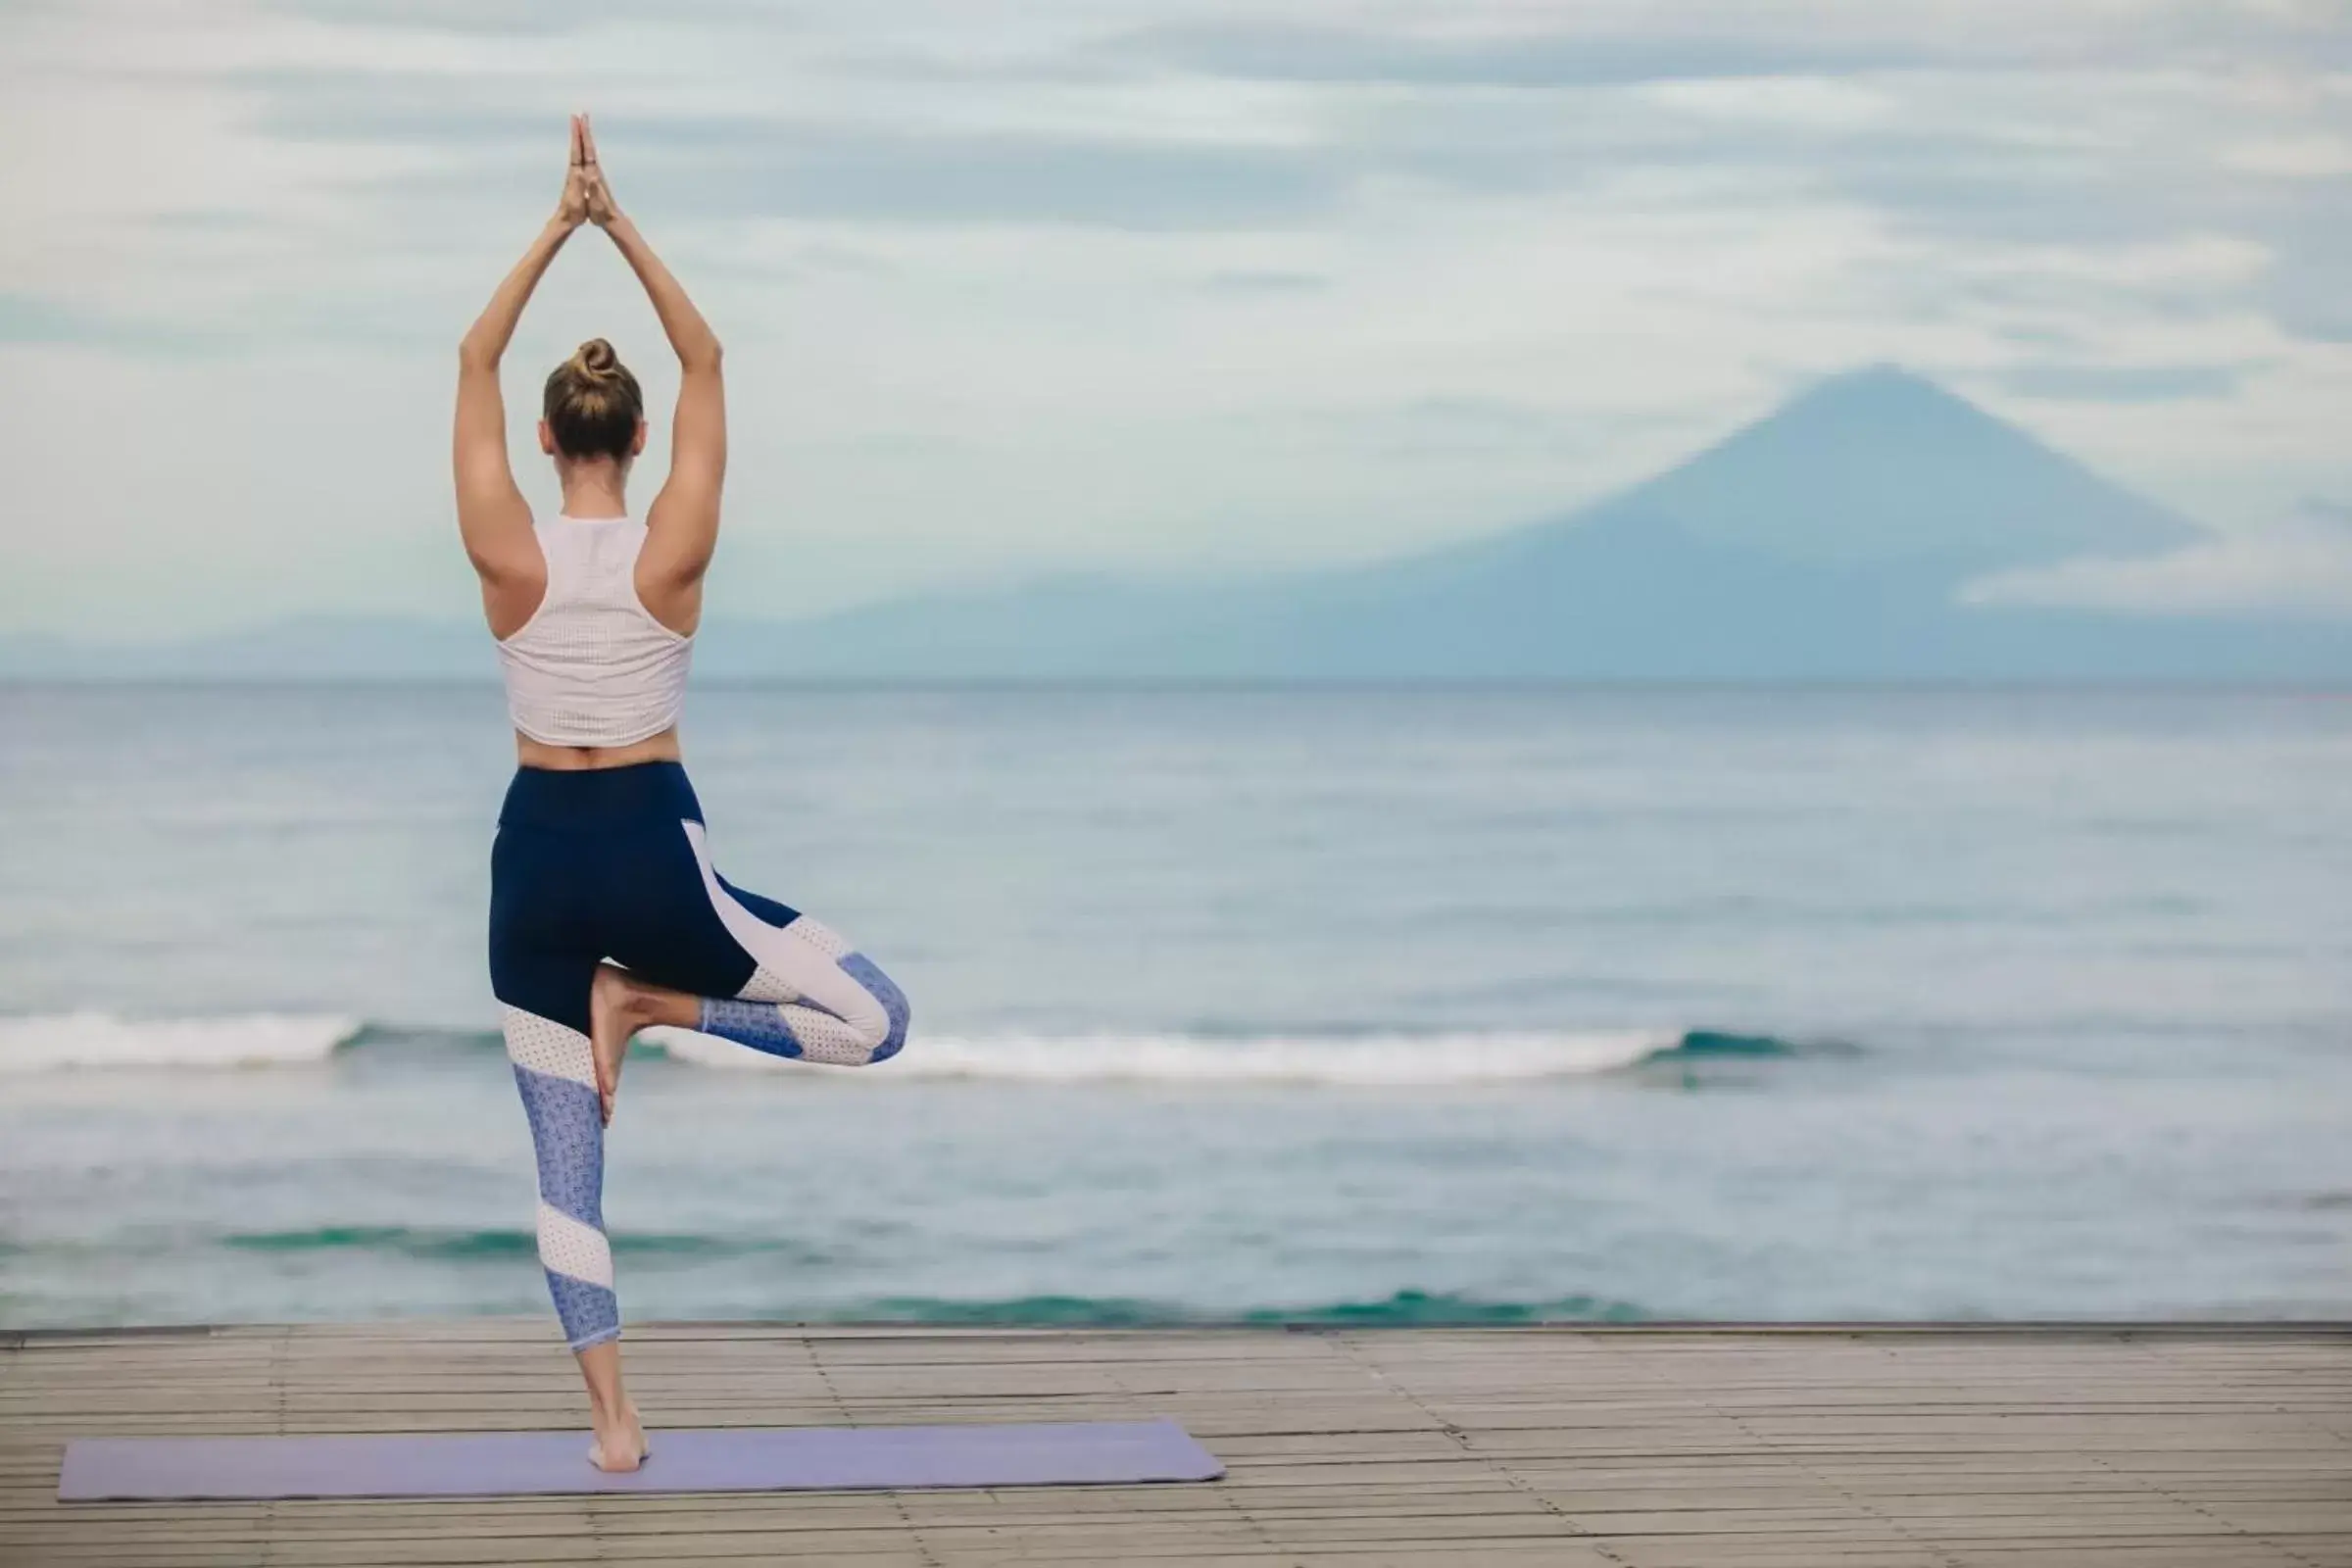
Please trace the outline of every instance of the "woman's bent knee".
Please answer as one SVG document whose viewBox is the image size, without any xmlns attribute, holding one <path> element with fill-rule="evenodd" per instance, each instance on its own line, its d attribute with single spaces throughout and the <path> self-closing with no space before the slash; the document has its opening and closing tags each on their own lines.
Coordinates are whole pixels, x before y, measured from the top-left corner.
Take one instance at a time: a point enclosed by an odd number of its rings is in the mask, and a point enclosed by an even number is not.
<svg viewBox="0 0 2352 1568">
<path fill-rule="evenodd" d="M 867 991 L 882 1011 L 879 1023 L 869 1017 L 860 1021 L 859 1033 L 868 1049 L 867 1063 L 884 1061 L 898 1054 L 905 1045 L 911 1011 L 903 990 L 863 955 L 852 953 L 839 960 L 841 967 Z"/>
</svg>

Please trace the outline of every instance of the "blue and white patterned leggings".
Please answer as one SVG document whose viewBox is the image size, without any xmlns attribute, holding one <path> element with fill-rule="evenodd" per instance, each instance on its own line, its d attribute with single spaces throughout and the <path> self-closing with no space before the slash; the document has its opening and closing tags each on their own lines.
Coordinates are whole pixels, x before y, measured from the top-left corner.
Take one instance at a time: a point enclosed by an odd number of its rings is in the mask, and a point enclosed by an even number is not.
<svg viewBox="0 0 2352 1568">
<path fill-rule="evenodd" d="M 588 1032 L 590 989 L 599 964 L 609 958 L 648 981 L 701 997 L 701 1029 L 773 1054 L 846 1066 L 886 1060 L 904 1046 L 908 1018 L 906 999 L 880 969 L 818 921 L 726 883 L 710 862 L 700 807 L 679 764 L 662 762 L 571 773 L 522 768 L 507 794 L 494 851 L 488 954 L 493 989 L 503 1007 L 506 1045 L 531 1125 L 538 1162 L 538 1249 L 564 1334 L 575 1351 L 617 1337 L 619 1326 L 611 1253 L 601 1215 L 603 1138 Z"/>
</svg>

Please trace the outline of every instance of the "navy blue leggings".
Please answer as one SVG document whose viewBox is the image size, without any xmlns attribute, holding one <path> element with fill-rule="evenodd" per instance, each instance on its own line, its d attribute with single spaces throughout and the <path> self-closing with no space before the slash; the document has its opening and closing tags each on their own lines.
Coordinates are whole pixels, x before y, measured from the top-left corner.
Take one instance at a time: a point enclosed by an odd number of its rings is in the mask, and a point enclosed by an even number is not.
<svg viewBox="0 0 2352 1568">
<path fill-rule="evenodd" d="M 588 1034 L 590 990 L 598 965 L 609 958 L 646 981 L 700 997 L 702 1030 L 775 1054 L 848 1066 L 887 1059 L 904 1045 L 909 1012 L 904 996 L 882 971 L 826 927 L 789 907 L 735 888 L 718 875 L 710 858 L 700 807 L 681 765 L 659 761 L 621 768 L 569 772 L 521 768 L 506 796 L 492 858 L 489 963 L 509 1054 L 531 1124 L 538 1164 L 540 1255 L 567 1340 L 575 1350 L 616 1337 L 620 1332 L 611 1254 L 601 1216 L 603 1135 Z"/>
</svg>

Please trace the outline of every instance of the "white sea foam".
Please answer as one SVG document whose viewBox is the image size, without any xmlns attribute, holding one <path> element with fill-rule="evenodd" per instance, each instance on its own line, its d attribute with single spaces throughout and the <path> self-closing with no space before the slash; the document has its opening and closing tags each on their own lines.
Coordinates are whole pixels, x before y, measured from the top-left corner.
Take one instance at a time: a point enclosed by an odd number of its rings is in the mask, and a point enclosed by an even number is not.
<svg viewBox="0 0 2352 1568">
<path fill-rule="evenodd" d="M 646 1032 L 671 1058 L 696 1065 L 742 1070 L 780 1068 L 847 1074 L 877 1082 L 921 1078 L 959 1078 L 1040 1082 L 1284 1083 L 1387 1087 L 1496 1084 L 1591 1075 L 1623 1069 L 1680 1046 L 1680 1031 L 1644 1030 L 1573 1033 L 1427 1033 L 1347 1037 L 1280 1036 L 1218 1038 L 1166 1034 L 982 1037 L 917 1033 L 903 1055 L 872 1069 L 812 1068 L 700 1033 L 664 1028 Z"/>
<path fill-rule="evenodd" d="M 1387 1087 L 1502 1084 L 1592 1075 L 1625 1069 L 1683 1045 L 1686 1036 L 1671 1030 L 1387 1033 L 1345 1037 L 1280 1035 L 1218 1037 L 1164 1033 L 962 1035 L 918 1033 L 904 1055 L 873 1069 L 829 1068 L 784 1060 L 725 1040 L 685 1030 L 660 1028 L 643 1037 L 675 1062 L 726 1070 L 789 1070 L 877 1083 L 952 1079 L 1051 1083 L 1284 1084 Z M 281 1014 L 148 1019 L 85 1012 L 0 1018 L 0 1075 L 68 1070 L 263 1068 L 319 1063 L 363 1031 L 363 1021 L 338 1015 Z"/>
<path fill-rule="evenodd" d="M 322 1060 L 361 1030 L 359 1020 L 331 1015 L 272 1014 L 168 1019 L 128 1019 L 97 1012 L 0 1018 L 0 1075 L 73 1069 L 211 1069 L 289 1065 Z"/>
</svg>

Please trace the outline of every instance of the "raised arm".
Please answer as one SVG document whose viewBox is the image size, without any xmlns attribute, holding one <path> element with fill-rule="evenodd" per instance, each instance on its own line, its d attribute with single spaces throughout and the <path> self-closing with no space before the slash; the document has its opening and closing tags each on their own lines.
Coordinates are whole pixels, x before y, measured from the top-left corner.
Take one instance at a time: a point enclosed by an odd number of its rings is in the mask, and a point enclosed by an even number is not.
<svg viewBox="0 0 2352 1568">
<path fill-rule="evenodd" d="M 559 249 L 588 216 L 583 125 L 576 116 L 571 130 L 572 161 L 558 210 L 498 287 L 488 305 L 461 341 L 453 454 L 459 523 L 464 544 L 479 576 L 494 631 L 513 616 L 502 613 L 502 601 L 517 589 L 536 599 L 545 567 L 532 533 L 530 511 L 511 471 L 499 366 L 525 305 Z"/>
<path fill-rule="evenodd" d="M 670 624 L 691 624 L 699 613 L 701 583 L 715 547 L 726 454 L 723 384 L 719 341 L 686 292 L 612 199 L 597 158 L 592 128 L 582 116 L 582 136 L 588 173 L 588 217 L 609 234 L 645 288 L 682 369 L 675 411 L 669 475 L 646 514 L 648 536 L 638 572 L 640 591 L 670 601 L 669 607 L 654 606 Z"/>
</svg>

